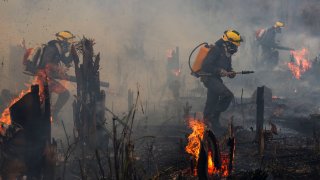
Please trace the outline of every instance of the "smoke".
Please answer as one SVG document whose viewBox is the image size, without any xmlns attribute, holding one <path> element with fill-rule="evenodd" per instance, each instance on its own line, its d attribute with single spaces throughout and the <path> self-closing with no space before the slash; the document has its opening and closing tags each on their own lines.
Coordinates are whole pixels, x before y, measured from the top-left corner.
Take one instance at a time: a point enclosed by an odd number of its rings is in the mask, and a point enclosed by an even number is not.
<svg viewBox="0 0 320 180">
<path fill-rule="evenodd" d="M 233 66 L 235 70 L 255 70 L 254 63 L 256 59 L 252 47 L 255 30 L 272 26 L 275 21 L 283 20 L 287 25 L 281 37 L 281 43 L 295 48 L 309 47 L 314 56 L 319 49 L 319 44 L 310 31 L 311 27 L 301 28 L 303 24 L 302 11 L 305 6 L 314 1 L 307 1 L 303 3 L 298 0 L 273 0 L 267 1 L 259 0 L 163 0 L 56 0 L 11 0 L 0 2 L 0 55 L 6 63 L 12 65 L 21 63 L 20 59 L 9 59 L 9 47 L 18 45 L 22 39 L 26 40 L 28 48 L 50 41 L 55 38 L 54 33 L 64 30 L 69 30 L 80 38 L 84 36 L 96 39 L 95 51 L 101 53 L 101 79 L 110 82 L 111 86 L 109 90 L 110 95 L 108 103 L 120 112 L 126 110 L 126 93 L 129 88 L 135 90 L 138 83 L 144 99 L 157 102 L 163 90 L 166 98 L 172 98 L 170 91 L 164 90 L 166 81 L 166 51 L 179 45 L 180 53 L 180 65 L 182 69 L 182 74 L 185 78 L 185 89 L 181 90 L 183 95 L 195 87 L 198 80 L 189 75 L 187 61 L 190 51 L 198 44 L 202 42 L 213 43 L 220 38 L 225 30 L 230 28 L 235 29 L 247 39 L 240 48 L 239 52 L 234 58 Z M 239 92 L 239 88 L 244 88 L 249 96 L 256 85 L 270 84 L 272 89 L 279 89 L 281 85 L 271 85 L 274 79 L 264 78 L 257 80 L 260 76 L 238 77 L 237 83 L 226 82 L 234 91 Z M 281 64 L 288 60 L 289 52 L 280 52 Z M 12 88 L 13 84 L 7 87 L 1 82 L 0 88 Z M 248 81 L 254 82 L 249 88 L 245 87 Z M 1 72 L 8 76 L 8 68 Z M 18 68 L 15 73 L 21 73 Z M 0 78 L 4 82 L 5 78 Z M 119 97 L 124 97 L 120 101 Z"/>
</svg>

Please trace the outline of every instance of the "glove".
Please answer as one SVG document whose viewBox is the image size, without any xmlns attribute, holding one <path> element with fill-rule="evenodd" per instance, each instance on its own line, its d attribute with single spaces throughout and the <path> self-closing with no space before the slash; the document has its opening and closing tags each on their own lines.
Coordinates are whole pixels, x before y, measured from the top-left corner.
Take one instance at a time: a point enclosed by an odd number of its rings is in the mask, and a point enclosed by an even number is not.
<svg viewBox="0 0 320 180">
<path fill-rule="evenodd" d="M 208 77 L 204 76 L 201 76 L 200 79 L 200 81 L 206 84 L 208 81 L 209 80 Z"/>
<path fill-rule="evenodd" d="M 78 65 L 79 63 L 79 59 L 76 49 L 77 48 L 73 45 L 72 44 L 71 51 L 72 52 L 70 52 L 75 65 Z"/>
<path fill-rule="evenodd" d="M 221 77 L 224 77 L 228 75 L 228 73 L 225 69 L 221 69 L 219 74 L 220 74 Z"/>
<path fill-rule="evenodd" d="M 230 78 L 234 78 L 236 76 L 236 72 L 232 71 L 230 72 L 228 72 L 228 77 Z"/>
</svg>

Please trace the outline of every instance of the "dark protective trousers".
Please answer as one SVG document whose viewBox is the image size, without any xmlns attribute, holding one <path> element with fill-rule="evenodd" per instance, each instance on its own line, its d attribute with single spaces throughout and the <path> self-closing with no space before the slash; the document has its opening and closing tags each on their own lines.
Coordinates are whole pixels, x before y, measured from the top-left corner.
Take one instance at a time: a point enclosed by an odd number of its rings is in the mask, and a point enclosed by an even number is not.
<svg viewBox="0 0 320 180">
<path fill-rule="evenodd" d="M 262 60 L 261 58 L 262 64 L 267 66 L 267 68 L 273 68 L 278 65 L 279 61 L 279 52 L 276 50 L 269 47 L 263 46 L 261 46 L 262 50 Z"/>
<path fill-rule="evenodd" d="M 231 102 L 234 97 L 232 92 L 224 85 L 222 80 L 218 78 L 214 77 L 211 77 L 204 80 L 204 84 L 207 89 L 207 98 L 204 111 L 204 119 L 208 121 L 211 125 L 213 127 L 219 127 L 221 126 L 219 121 L 220 113 L 225 111 L 229 106 Z"/>
<path fill-rule="evenodd" d="M 66 91 L 59 93 L 58 92 L 58 97 L 54 106 L 53 107 L 53 115 L 55 115 L 56 116 L 64 106 L 67 102 L 68 101 L 70 96 L 70 93 L 67 89 Z"/>
</svg>

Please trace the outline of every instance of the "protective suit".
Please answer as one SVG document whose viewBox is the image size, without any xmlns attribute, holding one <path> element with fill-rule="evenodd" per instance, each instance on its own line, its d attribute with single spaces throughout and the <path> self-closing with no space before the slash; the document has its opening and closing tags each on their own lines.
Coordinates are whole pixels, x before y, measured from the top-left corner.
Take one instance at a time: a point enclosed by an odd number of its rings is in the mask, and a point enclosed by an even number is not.
<svg viewBox="0 0 320 180">
<path fill-rule="evenodd" d="M 42 82 L 48 80 L 49 89 L 51 93 L 59 94 L 57 100 L 53 107 L 53 115 L 57 115 L 60 110 L 61 110 L 68 100 L 70 96 L 70 94 L 64 83 L 68 83 L 66 81 L 62 83 L 54 79 L 54 77 L 58 77 L 63 80 L 66 75 L 67 71 L 71 64 L 75 60 L 70 50 L 75 47 L 72 44 L 74 37 L 74 35 L 68 31 L 63 31 L 56 34 L 57 39 L 49 41 L 48 43 L 38 48 L 32 49 L 27 50 L 25 57 L 24 63 L 26 66 L 26 70 L 35 74 L 40 78 Z"/>
<path fill-rule="evenodd" d="M 208 52 L 208 54 L 204 60 L 201 69 L 202 72 L 211 74 L 211 76 L 200 77 L 201 79 L 207 89 L 207 98 L 205 106 L 204 113 L 203 111 L 205 121 L 208 122 L 209 126 L 216 132 L 221 130 L 221 125 L 219 119 L 221 112 L 224 112 L 229 106 L 234 96 L 232 92 L 223 84 L 222 77 L 226 76 L 230 78 L 234 78 L 236 74 L 232 68 L 232 60 L 231 56 L 236 53 L 242 39 L 237 31 L 231 30 L 225 32 L 223 37 L 216 42 L 214 47 Z"/>
</svg>

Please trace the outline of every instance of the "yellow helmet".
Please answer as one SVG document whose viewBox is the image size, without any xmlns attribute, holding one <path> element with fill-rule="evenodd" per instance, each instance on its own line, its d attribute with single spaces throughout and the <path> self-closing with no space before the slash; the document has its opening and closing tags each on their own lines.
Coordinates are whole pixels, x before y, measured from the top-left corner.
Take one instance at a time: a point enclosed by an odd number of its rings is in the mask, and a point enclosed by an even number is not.
<svg viewBox="0 0 320 180">
<path fill-rule="evenodd" d="M 275 28 L 279 28 L 284 27 L 284 23 L 279 21 L 277 21 L 274 26 Z"/>
<path fill-rule="evenodd" d="M 243 40 L 238 32 L 234 30 L 227 30 L 226 32 L 225 30 L 223 37 L 221 38 L 225 41 L 228 41 L 232 43 L 237 46 L 240 46 L 240 42 L 244 41 Z"/>
<path fill-rule="evenodd" d="M 66 42 L 72 43 L 75 37 L 70 31 L 62 31 L 57 33 L 56 34 L 57 40 L 64 41 L 68 41 Z"/>
</svg>

